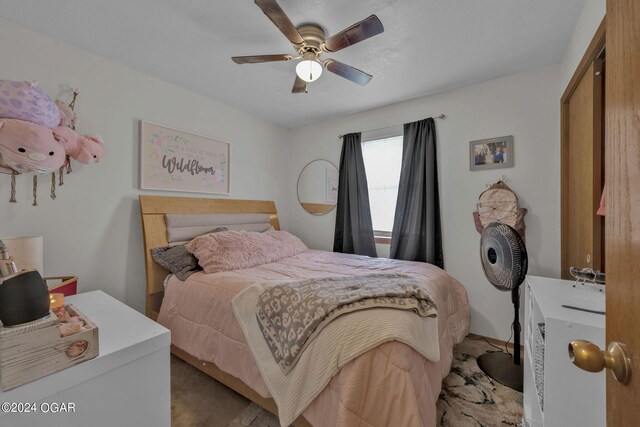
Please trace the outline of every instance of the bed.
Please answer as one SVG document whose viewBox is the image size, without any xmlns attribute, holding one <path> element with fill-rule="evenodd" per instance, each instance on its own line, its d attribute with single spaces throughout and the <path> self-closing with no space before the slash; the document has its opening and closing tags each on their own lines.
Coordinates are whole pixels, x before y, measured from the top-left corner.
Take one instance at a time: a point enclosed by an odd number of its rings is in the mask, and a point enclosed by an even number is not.
<svg viewBox="0 0 640 427">
<path fill-rule="evenodd" d="M 366 272 L 401 272 L 424 280 L 438 306 L 438 335 L 441 359 L 437 362 L 428 360 L 407 345 L 397 341 L 386 342 L 347 362 L 293 423 L 295 427 L 305 426 L 400 425 L 433 426 L 436 419 L 435 404 L 440 391 L 442 378 L 448 374 L 451 365 L 453 345 L 461 341 L 468 334 L 469 316 L 467 296 L 463 286 L 441 270 L 427 264 L 365 257 L 310 250 L 276 262 L 241 270 L 213 274 L 195 273 L 184 282 L 172 277 L 164 284 L 168 272 L 152 260 L 150 249 L 168 245 L 170 238 L 165 214 L 263 214 L 275 230 L 280 229 L 275 203 L 267 201 L 140 196 L 147 277 L 147 315 L 172 330 L 172 353 L 276 415 L 277 407 L 267 388 L 231 308 L 231 300 L 248 286 L 261 281 L 362 274 Z"/>
</svg>

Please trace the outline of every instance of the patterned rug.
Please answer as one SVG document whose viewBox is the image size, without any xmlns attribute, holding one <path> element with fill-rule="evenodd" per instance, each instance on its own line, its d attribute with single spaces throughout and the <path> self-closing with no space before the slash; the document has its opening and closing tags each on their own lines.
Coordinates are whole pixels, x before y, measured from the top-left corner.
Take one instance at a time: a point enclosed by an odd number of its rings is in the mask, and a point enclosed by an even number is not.
<svg viewBox="0 0 640 427">
<path fill-rule="evenodd" d="M 485 342 L 480 340 L 476 341 L 468 338 L 454 348 L 454 358 L 451 371 L 443 381 L 443 386 L 437 403 L 438 415 L 438 425 L 445 427 L 483 427 L 506 426 L 521 426 L 523 407 L 522 394 L 494 381 L 481 371 L 476 362 L 476 357 L 488 351 L 496 350 Z"/>
<path fill-rule="evenodd" d="M 519 426 L 522 418 L 522 394 L 493 381 L 480 370 L 475 359 L 488 350 L 496 350 L 485 342 L 472 340 L 468 338 L 454 348 L 454 357 L 451 373 L 443 380 L 443 387 L 437 404 L 438 414 L 437 425 L 444 427 L 478 427 Z M 202 425 L 236 427 L 280 427 L 277 417 L 216 382 L 189 365 L 176 358 L 172 358 L 172 426 L 197 426 Z M 204 403 L 203 387 L 216 387 L 209 392 L 215 392 L 215 402 L 225 403 L 218 405 L 210 401 Z M 186 383 L 188 377 L 188 388 Z"/>
</svg>

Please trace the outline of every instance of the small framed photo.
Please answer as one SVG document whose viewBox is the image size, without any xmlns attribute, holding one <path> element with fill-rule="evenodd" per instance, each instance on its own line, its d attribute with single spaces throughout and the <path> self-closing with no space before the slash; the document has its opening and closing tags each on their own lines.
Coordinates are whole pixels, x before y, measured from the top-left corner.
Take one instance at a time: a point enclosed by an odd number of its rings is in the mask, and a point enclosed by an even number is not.
<svg viewBox="0 0 640 427">
<path fill-rule="evenodd" d="M 474 141 L 470 141 L 470 171 L 514 167 L 514 155 L 513 136 L 505 136 L 501 137 Z"/>
</svg>

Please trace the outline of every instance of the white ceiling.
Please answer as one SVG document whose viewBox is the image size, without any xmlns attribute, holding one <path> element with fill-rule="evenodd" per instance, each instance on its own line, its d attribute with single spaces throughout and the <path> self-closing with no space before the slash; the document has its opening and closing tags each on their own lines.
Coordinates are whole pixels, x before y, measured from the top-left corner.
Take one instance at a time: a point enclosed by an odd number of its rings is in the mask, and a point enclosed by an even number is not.
<svg viewBox="0 0 640 427">
<path fill-rule="evenodd" d="M 194 91 L 286 127 L 294 127 L 337 116 L 365 110 L 472 83 L 560 62 L 586 0 L 277 0 L 295 25 L 310 22 L 321 24 L 329 36 L 372 14 L 377 14 L 386 29 L 383 34 L 322 58 L 332 57 L 374 75 L 373 80 L 364 88 L 327 71 L 309 87 L 309 94 L 290 94 L 295 75 L 293 62 L 235 65 L 230 56 L 279 53 L 294 53 L 288 41 L 251 0 L 55 0 L 0 0 L 0 15 L 8 19 Z"/>
</svg>

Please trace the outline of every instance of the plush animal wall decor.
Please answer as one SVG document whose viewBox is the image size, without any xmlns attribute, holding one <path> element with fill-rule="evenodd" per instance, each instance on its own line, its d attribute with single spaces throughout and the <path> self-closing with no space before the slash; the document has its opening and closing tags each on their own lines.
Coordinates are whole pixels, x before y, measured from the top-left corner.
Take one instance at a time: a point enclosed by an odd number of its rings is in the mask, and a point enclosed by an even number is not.
<svg viewBox="0 0 640 427">
<path fill-rule="evenodd" d="M 33 186 L 34 206 L 37 205 L 37 174 L 51 174 L 51 198 L 56 199 L 55 188 L 56 184 L 55 173 L 59 169 L 59 185 L 63 185 L 63 173 L 65 169 L 68 175 L 71 171 L 70 158 L 86 164 L 96 163 L 105 158 L 106 152 L 102 138 L 97 135 L 80 135 L 74 131 L 79 121 L 74 109 L 78 91 L 74 89 L 72 101 L 68 105 L 59 100 L 55 102 L 33 82 L 19 82 L 7 80 L 0 80 L 0 173 L 11 174 L 11 195 L 10 202 L 16 203 L 15 192 L 16 176 L 20 174 L 33 174 Z"/>
<path fill-rule="evenodd" d="M 71 107 L 60 100 L 56 100 L 55 103 L 60 113 L 61 117 L 59 124 L 59 126 L 63 126 L 68 127 L 75 130 L 75 129 L 78 124 L 78 120 L 77 116 L 75 112 Z M 77 90 L 74 94 L 74 102 L 78 93 Z"/>
<path fill-rule="evenodd" d="M 39 88 L 36 82 L 18 82 L 6 80 L 0 80 L 0 118 L 10 118 L 28 121 L 40 125 L 51 128 L 59 125 L 61 120 L 60 111 L 50 97 Z"/>
<path fill-rule="evenodd" d="M 14 119 L 0 118 L 0 166 L 10 168 L 18 173 L 26 173 L 45 174 L 54 172 L 62 166 L 66 159 L 65 149 L 59 138 L 55 134 L 54 130 L 28 121 Z"/>
<path fill-rule="evenodd" d="M 53 129 L 53 132 L 56 138 L 62 145 L 67 155 L 76 160 L 82 163 L 88 164 L 98 162 L 104 158 L 106 154 L 104 147 L 102 138 L 98 135 L 80 135 L 69 127 L 64 126 L 60 126 Z"/>
</svg>

